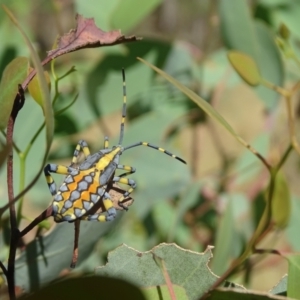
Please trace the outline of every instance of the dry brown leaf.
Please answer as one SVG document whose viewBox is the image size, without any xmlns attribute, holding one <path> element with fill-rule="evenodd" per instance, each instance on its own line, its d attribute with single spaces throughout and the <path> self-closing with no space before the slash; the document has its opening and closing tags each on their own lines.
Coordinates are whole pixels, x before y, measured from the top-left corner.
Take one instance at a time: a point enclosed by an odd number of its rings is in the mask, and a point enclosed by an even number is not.
<svg viewBox="0 0 300 300">
<path fill-rule="evenodd" d="M 43 66 L 50 62 L 52 60 L 64 54 L 78 50 L 86 48 L 90 48 L 108 46 L 124 43 L 138 41 L 143 39 L 135 36 L 131 36 L 127 37 L 121 34 L 120 30 L 117 30 L 106 32 L 97 27 L 95 23 L 93 18 L 85 18 L 81 15 L 77 14 L 76 17 L 77 26 L 68 33 L 67 33 L 58 39 L 58 46 L 56 49 L 48 51 L 47 57 L 41 62 Z M 29 83 L 36 74 L 36 70 L 33 70 L 27 77 L 22 84 L 23 88 L 26 89 Z"/>
<path fill-rule="evenodd" d="M 97 27 L 94 21 L 94 18 L 85 18 L 81 15 L 77 14 L 76 17 L 77 26 L 76 29 L 73 29 L 68 33 L 59 38 L 58 43 L 58 48 L 50 51 L 48 51 L 48 57 L 55 58 L 63 54 L 85 48 L 91 48 L 118 44 L 126 42 L 131 42 L 136 41 L 141 39 L 134 36 L 126 37 L 118 30 L 106 32 Z"/>
<path fill-rule="evenodd" d="M 95 23 L 94 18 L 85 18 L 81 15 L 77 14 L 76 19 L 77 26 L 68 33 L 67 33 L 58 39 L 58 46 L 56 49 L 48 51 L 48 55 L 42 62 L 42 67 L 48 63 L 52 60 L 64 54 L 78 50 L 86 48 L 92 48 L 108 46 L 112 46 L 118 44 L 138 41 L 142 39 L 133 35 L 127 37 L 122 34 L 120 30 L 115 30 L 106 32 L 97 27 Z M 36 70 L 33 70 L 27 77 L 23 83 L 22 82 L 23 89 L 26 89 L 29 83 L 36 74 Z"/>
</svg>

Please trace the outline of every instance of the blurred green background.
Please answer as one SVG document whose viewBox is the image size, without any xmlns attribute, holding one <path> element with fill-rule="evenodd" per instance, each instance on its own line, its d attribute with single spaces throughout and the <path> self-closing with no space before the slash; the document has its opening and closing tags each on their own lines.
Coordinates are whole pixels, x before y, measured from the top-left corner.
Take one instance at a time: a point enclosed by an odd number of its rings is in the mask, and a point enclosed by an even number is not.
<svg viewBox="0 0 300 300">
<path fill-rule="evenodd" d="M 134 202 L 128 212 L 119 212 L 120 219 L 108 224 L 83 224 L 79 252 L 80 257 L 79 270 L 89 271 L 105 263 L 108 252 L 123 243 L 140 251 L 145 251 L 162 242 L 174 242 L 184 248 L 201 252 L 209 245 L 215 245 L 211 269 L 220 276 L 229 265 L 231 260 L 241 252 L 256 226 L 264 205 L 264 191 L 268 182 L 268 174 L 259 160 L 235 141 L 224 129 L 210 119 L 194 104 L 176 89 L 137 60 L 137 55 L 162 69 L 209 102 L 232 126 L 238 134 L 272 162 L 276 163 L 289 143 L 288 129 L 284 103 L 276 93 L 265 88 L 251 88 L 243 82 L 229 64 L 226 54 L 230 48 L 245 52 L 255 58 L 263 75 L 275 84 L 292 87 L 299 79 L 299 63 L 283 55 L 276 45 L 280 25 L 284 23 L 290 29 L 290 41 L 297 55 L 299 51 L 299 38 L 300 2 L 290 0 L 222 1 L 200 0 L 123 0 L 10 1 L 0 0 L 10 8 L 34 44 L 42 59 L 53 46 L 56 37 L 75 27 L 75 13 L 94 18 L 97 26 L 106 31 L 120 29 L 126 36 L 135 35 L 144 39 L 139 42 L 103 48 L 85 49 L 58 58 L 55 63 L 55 74 L 62 75 L 74 65 L 77 71 L 64 78 L 59 84 L 60 96 L 56 107 L 64 107 L 79 93 L 77 102 L 62 115 L 56 118 L 55 137 L 48 162 L 69 165 L 78 139 L 85 139 L 93 152 L 101 149 L 105 135 L 109 135 L 111 146 L 117 143 L 121 118 L 122 98 L 121 68 L 125 67 L 127 88 L 128 114 L 125 130 L 124 146 L 140 141 L 147 141 L 167 149 L 187 161 L 187 166 L 156 151 L 143 147 L 134 148 L 123 154 L 121 163 L 136 167 L 137 172 L 130 177 L 137 181 L 137 189 L 133 194 Z M 283 170 L 291 195 L 292 211 L 288 227 L 283 231 L 274 232 L 265 239 L 261 247 L 292 251 L 300 251 L 300 240 L 298 236 L 300 204 L 298 179 L 299 171 L 299 156 L 292 152 Z M 41 260 L 36 263 L 41 283 L 54 278 L 70 263 L 73 244 L 73 224 L 61 224 L 46 234 L 43 247 L 50 247 L 49 262 L 53 259 L 57 269 L 49 271 L 50 267 Z M 246 268 L 235 281 L 245 283 L 253 289 L 269 290 L 287 271 L 287 263 L 279 258 L 271 256 L 267 258 L 253 257 Z M 29 56 L 29 52 L 19 33 L 0 8 L 0 73 L 15 56 Z M 43 121 L 42 111 L 27 92 L 25 105 L 18 117 L 15 132 L 15 142 L 22 150 Z M 45 181 L 42 177 L 26 196 L 23 215 L 33 219 L 50 204 L 51 197 Z M 40 134 L 26 161 L 26 184 L 34 177 L 40 164 L 45 147 L 44 134 Z M 23 253 L 17 266 L 17 283 L 30 286 L 26 278 L 28 261 Z M 0 179 L 0 202 L 3 206 L 7 200 L 5 167 L 1 168 Z M 7 230 L 3 224 L 0 255 L 3 260 L 7 254 Z M 15 188 L 18 192 L 18 160 L 16 156 L 14 163 L 15 171 Z M 296 118 L 300 112 L 297 98 L 295 102 Z M 60 176 L 54 176 L 58 184 L 64 179 Z M 34 234 L 27 234 L 26 241 L 32 240 Z M 35 256 L 41 246 L 35 243 Z M 25 219 L 21 226 L 29 224 Z M 50 64 L 44 68 L 50 71 Z M 66 250 L 66 257 L 60 254 Z"/>
</svg>

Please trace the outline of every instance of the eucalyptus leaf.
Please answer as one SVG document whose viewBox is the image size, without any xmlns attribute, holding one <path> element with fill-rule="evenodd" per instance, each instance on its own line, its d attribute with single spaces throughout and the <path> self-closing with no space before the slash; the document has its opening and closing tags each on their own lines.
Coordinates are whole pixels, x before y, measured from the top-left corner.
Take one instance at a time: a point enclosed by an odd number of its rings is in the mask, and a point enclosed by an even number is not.
<svg viewBox="0 0 300 300">
<path fill-rule="evenodd" d="M 275 42 L 275 38 L 273 33 L 266 25 L 259 21 L 255 20 L 251 17 L 250 6 L 246 1 L 232 0 L 230 6 L 224 1 L 218 1 L 221 24 L 221 29 L 222 35 L 228 49 L 239 51 L 248 55 L 255 61 L 260 71 L 262 78 L 278 86 L 282 86 L 284 82 L 284 68 L 280 52 Z M 274 108 L 278 102 L 279 96 L 276 92 L 260 85 L 256 90 L 261 99 L 267 108 Z"/>
<path fill-rule="evenodd" d="M 34 100 L 43 108 L 43 93 L 39 84 L 37 76 L 35 76 L 29 84 L 28 87 L 29 92 Z M 46 80 L 49 91 L 50 92 L 51 87 L 51 83 L 49 73 L 46 71 L 44 71 L 44 75 Z"/>
<path fill-rule="evenodd" d="M 183 249 L 175 244 L 161 244 L 146 252 L 140 252 L 125 245 L 124 244 L 108 254 L 108 263 L 104 266 L 99 267 L 95 270 L 97 275 L 124 279 L 140 287 L 148 287 L 165 285 L 165 280 L 162 271 L 153 258 L 154 255 L 161 259 L 164 263 L 168 272 L 172 284 L 180 286 L 185 289 L 189 299 L 198 299 L 207 291 L 217 278 L 210 270 L 207 266 L 212 255 L 209 247 L 204 253 L 198 253 Z"/>
<path fill-rule="evenodd" d="M 256 86 L 260 84 L 262 79 L 261 78 L 260 74 L 259 69 L 255 61 L 248 55 L 244 53 L 237 51 L 229 51 L 228 54 L 228 58 L 231 63 L 233 67 L 245 82 L 252 86 Z"/>
</svg>

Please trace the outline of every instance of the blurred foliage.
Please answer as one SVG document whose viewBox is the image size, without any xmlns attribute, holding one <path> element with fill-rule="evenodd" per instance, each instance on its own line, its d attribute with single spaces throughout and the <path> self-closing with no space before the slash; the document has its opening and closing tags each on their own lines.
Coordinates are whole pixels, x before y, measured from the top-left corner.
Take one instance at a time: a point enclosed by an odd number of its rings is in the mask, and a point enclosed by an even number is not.
<svg viewBox="0 0 300 300">
<path fill-rule="evenodd" d="M 258 248 L 295 252 L 300 250 L 298 234 L 300 224 L 299 153 L 295 134 L 291 133 L 290 112 L 294 114 L 293 124 L 296 131 L 299 127 L 299 113 L 298 94 L 286 101 L 288 91 L 295 89 L 300 76 L 299 26 L 300 2 L 291 0 L 224 1 L 134 0 L 127 1 L 81 0 L 53 1 L 37 0 L 27 2 L 0 0 L 10 8 L 43 59 L 52 48 L 57 35 L 62 35 L 74 27 L 75 13 L 94 18 L 97 26 L 106 31 L 119 29 L 127 36 L 134 35 L 143 37 L 143 41 L 109 47 L 82 50 L 57 58 L 51 70 L 50 64 L 44 66 L 50 76 L 52 98 L 55 94 L 55 111 L 62 109 L 77 99 L 74 105 L 55 117 L 54 139 L 49 156 L 49 162 L 69 165 L 77 140 L 86 139 L 93 153 L 101 148 L 105 135 L 109 136 L 111 146 L 118 142 L 122 103 L 121 67 L 126 69 L 128 116 L 125 127 L 124 146 L 143 140 L 160 146 L 185 159 L 188 166 L 143 146 L 123 153 L 121 163 L 136 167 L 138 171 L 130 177 L 137 181 L 137 188 L 133 194 L 134 202 L 127 212 L 118 212 L 118 217 L 114 222 L 106 224 L 82 222 L 79 246 L 78 271 L 90 273 L 97 267 L 105 264 L 108 252 L 123 243 L 139 251 L 146 251 L 163 242 L 173 243 L 193 251 L 204 251 L 208 245 L 215 245 L 210 266 L 216 275 L 221 276 L 228 268 L 233 260 L 244 252 L 256 229 L 263 229 L 260 224 L 269 198 L 275 200 L 269 211 L 278 226 L 258 243 Z M 55 224 L 53 229 L 35 239 L 35 231 L 25 236 L 23 243 L 29 245 L 19 253 L 16 263 L 16 284 L 27 291 L 34 290 L 56 278 L 68 268 L 71 259 L 73 243 L 73 224 Z M 268 291 L 287 273 L 288 263 L 279 256 L 254 256 L 242 264 L 231 281 L 244 284 L 247 288 Z M 31 57 L 21 36 L 0 8 L 0 77 L 14 58 Z M 23 151 L 45 120 L 42 110 L 27 91 L 25 104 L 17 119 L 14 135 L 15 146 Z M 43 128 L 29 151 L 25 161 L 15 155 L 14 162 L 16 194 L 35 177 L 46 149 Z M 25 196 L 20 214 L 22 229 L 49 205 L 52 197 L 42 176 Z M 8 227 L 6 213 L 1 223 L 0 260 L 6 261 L 9 249 L 7 242 Z M 0 206 L 7 204 L 6 168 L 2 165 L 0 172 Z M 175 81 L 169 82 L 135 58 L 140 57 L 170 75 Z M 271 165 L 279 167 L 269 174 L 265 164 L 244 146 L 249 145 Z M 0 159 L 6 152 L 3 134 L 0 138 Z M 19 169 L 24 169 L 24 183 L 19 175 Z M 64 177 L 54 175 L 56 182 L 61 183 Z M 252 297 L 241 292 L 237 299 Z M 299 260 L 294 257 L 288 261 L 290 265 Z M 0 104 L 7 95 L 0 93 Z M 216 292 L 211 298 L 219 299 Z M 270 177 L 275 186 L 270 187 Z M 7 118 L 7 111 L 0 110 Z M 291 143 L 295 148 L 288 151 Z"/>
</svg>

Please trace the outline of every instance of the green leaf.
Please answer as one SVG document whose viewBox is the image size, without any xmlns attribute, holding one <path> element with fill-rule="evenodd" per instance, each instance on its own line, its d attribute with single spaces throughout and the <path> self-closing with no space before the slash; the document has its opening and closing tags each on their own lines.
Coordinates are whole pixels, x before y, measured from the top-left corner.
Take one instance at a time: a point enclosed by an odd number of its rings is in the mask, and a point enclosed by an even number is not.
<svg viewBox="0 0 300 300">
<path fill-rule="evenodd" d="M 173 300 L 171 297 L 167 286 L 162 286 L 156 287 L 158 286 L 155 286 L 147 288 L 143 288 L 142 290 L 146 298 L 146 299 L 151 300 L 162 300 L 160 299 L 167 300 Z M 181 287 L 176 285 L 172 285 L 177 300 L 178 299 L 183 300 L 187 300 L 189 299 L 184 288 Z"/>
<path fill-rule="evenodd" d="M 146 299 L 142 292 L 138 288 L 127 282 L 122 280 L 97 276 L 88 276 L 90 277 L 72 278 L 63 280 L 49 285 L 28 296 L 22 297 L 19 299 L 38 300 L 42 299 L 45 300 L 50 300 L 57 299 L 55 300 L 80 299 L 121 299 L 144 300 Z"/>
<path fill-rule="evenodd" d="M 228 51 L 228 58 L 233 67 L 245 82 L 252 86 L 255 86 L 260 84 L 262 79 L 261 78 L 259 70 L 257 65 L 255 61 L 248 55 L 244 53 L 237 51 Z"/>
<path fill-rule="evenodd" d="M 33 99 L 43 108 L 43 94 L 40 86 L 38 80 L 37 76 L 35 76 L 29 84 L 28 86 L 28 90 Z M 49 92 L 50 92 L 51 87 L 51 83 L 49 73 L 46 71 L 44 71 L 44 75 L 46 80 Z"/>
<path fill-rule="evenodd" d="M 283 229 L 286 227 L 289 222 L 290 218 L 291 210 L 291 201 L 288 183 L 287 182 L 282 172 L 279 172 L 276 177 L 275 184 L 274 192 L 272 202 L 272 218 L 278 228 Z"/>
<path fill-rule="evenodd" d="M 15 97 L 18 91 L 18 84 L 21 84 L 25 79 L 27 75 L 27 70 L 29 65 L 27 57 L 17 57 L 7 65 L 4 71 L 1 79 L 0 88 L 0 129 L 5 129 L 7 125 L 8 119 L 10 115 Z"/>
<path fill-rule="evenodd" d="M 108 254 L 108 263 L 104 266 L 96 268 L 96 274 L 124 279 L 140 287 L 159 286 L 166 284 L 164 278 L 161 268 L 156 264 L 153 254 L 163 260 L 169 275 L 172 284 L 180 286 L 185 289 L 189 299 L 199 299 L 204 292 L 208 290 L 211 285 L 215 282 L 217 278 L 209 269 L 207 265 L 212 255 L 209 247 L 204 253 L 198 253 L 183 249 L 174 244 L 161 244 L 146 252 L 139 252 L 125 245 L 124 244 Z"/>
<path fill-rule="evenodd" d="M 261 73 L 261 77 L 274 84 L 278 86 L 283 86 L 285 76 L 283 63 L 281 54 L 275 41 L 275 36 L 267 26 L 263 22 L 255 21 L 255 27 L 258 43 L 256 46 L 259 50 L 259 54 L 258 59 L 256 62 L 259 67 Z M 264 103 L 267 108 L 276 107 L 275 103 L 276 104 L 281 96 L 273 90 L 261 85 L 257 89 L 258 94 Z"/>
<path fill-rule="evenodd" d="M 300 299 L 300 291 L 299 287 L 300 277 L 300 255 L 298 254 L 291 254 L 285 256 L 288 261 L 288 266 L 289 264 L 288 271 L 288 279 L 287 292 L 287 296 L 292 298 L 299 299 Z"/>
<path fill-rule="evenodd" d="M 229 49 L 233 49 L 238 50 L 251 56 L 255 61 L 258 55 L 257 40 L 255 31 L 251 17 L 249 6 L 246 1 L 235 0 L 231 0 L 231 5 L 229 5 L 224 1 L 218 1 L 219 14 L 221 23 L 220 26 L 224 41 L 226 45 Z"/>
<path fill-rule="evenodd" d="M 259 67 L 262 78 L 278 86 L 282 86 L 284 81 L 284 71 L 283 64 L 280 52 L 276 44 L 274 35 L 264 23 L 253 20 L 250 13 L 250 7 L 246 1 L 232 0 L 230 6 L 224 1 L 218 1 L 220 14 L 222 35 L 227 47 L 231 49 L 250 55 Z M 256 90 L 261 99 L 267 108 L 273 108 L 279 99 L 279 95 L 274 91 L 260 85 Z"/>
<path fill-rule="evenodd" d="M 119 1 L 118 5 L 114 11 L 111 18 L 111 23 L 113 28 L 118 29 L 122 28 L 122 31 L 127 32 L 138 25 L 147 16 L 160 4 L 162 3 L 162 0 L 129 0 L 125 1 Z"/>
</svg>

